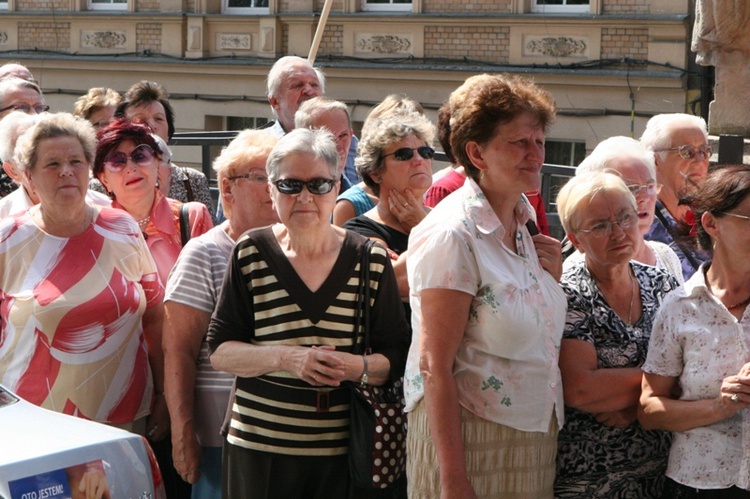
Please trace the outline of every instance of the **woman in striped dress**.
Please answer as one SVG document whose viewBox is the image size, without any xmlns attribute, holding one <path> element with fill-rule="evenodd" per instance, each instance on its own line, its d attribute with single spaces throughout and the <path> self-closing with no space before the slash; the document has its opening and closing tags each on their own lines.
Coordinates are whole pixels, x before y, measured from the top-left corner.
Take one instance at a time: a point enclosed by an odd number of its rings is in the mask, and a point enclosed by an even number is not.
<svg viewBox="0 0 750 499">
<path fill-rule="evenodd" d="M 378 385 L 402 375 L 409 337 L 394 274 L 384 248 L 374 245 L 370 257 L 371 315 L 371 353 L 365 357 L 351 354 L 361 261 L 366 238 L 332 225 L 330 221 L 339 186 L 338 154 L 330 132 L 298 128 L 280 139 L 268 158 L 267 167 L 271 197 L 281 223 L 246 233 L 238 242 L 231 257 L 217 307 L 209 327 L 208 342 L 214 368 L 237 374 L 236 393 L 232 400 L 231 422 L 224 450 L 222 488 L 224 497 L 263 498 L 271 497 L 328 498 L 350 497 L 352 493 L 347 465 L 350 391 L 341 383 L 351 381 Z"/>
</svg>

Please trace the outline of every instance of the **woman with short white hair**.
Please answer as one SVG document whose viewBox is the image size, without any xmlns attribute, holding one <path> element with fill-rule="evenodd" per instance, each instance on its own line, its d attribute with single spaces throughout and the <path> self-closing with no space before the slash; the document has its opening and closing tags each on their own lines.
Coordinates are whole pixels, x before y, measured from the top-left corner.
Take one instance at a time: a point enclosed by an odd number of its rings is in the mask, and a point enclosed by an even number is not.
<svg viewBox="0 0 750 499">
<path fill-rule="evenodd" d="M 657 197 L 661 187 L 656 181 L 655 165 L 652 153 L 645 148 L 639 141 L 625 136 L 615 136 L 600 142 L 592 152 L 576 169 L 576 176 L 584 176 L 594 172 L 607 172 L 616 174 L 623 179 L 631 193 L 635 196 L 637 204 L 638 227 L 640 236 L 636 242 L 636 250 L 633 258 L 638 262 L 664 269 L 676 277 L 681 284 L 683 280 L 679 258 L 669 246 L 659 241 L 646 241 L 643 236 L 648 232 L 653 222 Z M 583 255 L 578 250 L 564 261 L 564 270 L 569 268 L 575 263 L 583 259 Z"/>
</svg>

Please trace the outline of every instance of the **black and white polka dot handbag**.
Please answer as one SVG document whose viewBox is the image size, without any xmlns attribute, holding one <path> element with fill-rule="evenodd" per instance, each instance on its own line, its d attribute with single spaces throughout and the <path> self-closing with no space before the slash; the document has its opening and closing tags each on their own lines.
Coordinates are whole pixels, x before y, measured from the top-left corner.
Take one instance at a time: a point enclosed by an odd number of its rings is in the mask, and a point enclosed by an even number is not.
<svg viewBox="0 0 750 499">
<path fill-rule="evenodd" d="M 406 464 L 406 416 L 404 412 L 404 402 L 402 378 L 380 386 L 358 383 L 351 383 L 349 458 L 350 473 L 355 486 L 366 488 L 386 488 L 403 475 Z M 369 306 L 358 306 L 355 333 L 355 353 L 369 353 Z M 361 268 L 359 304 L 370 304 L 369 284 L 369 257 L 371 244 L 366 244 Z M 364 330 L 364 341 L 358 347 L 357 340 L 361 324 Z"/>
</svg>

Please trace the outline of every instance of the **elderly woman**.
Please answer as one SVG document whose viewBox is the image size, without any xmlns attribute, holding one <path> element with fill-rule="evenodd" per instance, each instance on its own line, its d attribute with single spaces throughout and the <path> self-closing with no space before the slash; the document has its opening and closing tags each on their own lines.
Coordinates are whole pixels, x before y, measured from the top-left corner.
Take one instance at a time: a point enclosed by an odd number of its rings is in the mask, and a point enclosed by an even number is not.
<svg viewBox="0 0 750 499">
<path fill-rule="evenodd" d="M 184 203 L 188 213 L 186 224 L 181 215 L 182 202 L 162 196 L 157 187 L 158 159 L 162 152 L 146 126 L 125 120 L 117 120 L 98 133 L 99 141 L 93 170 L 93 174 L 103 185 L 113 200 L 112 206 L 127 211 L 138 223 L 158 268 L 160 279 L 165 282 L 184 244 L 185 234 L 194 237 L 203 234 L 213 226 L 210 215 L 205 206 L 199 203 Z"/>
<path fill-rule="evenodd" d="M 100 87 L 93 87 L 76 101 L 73 114 L 89 121 L 94 127 L 98 131 L 106 127 L 113 119 L 115 111 L 120 102 L 121 98 L 120 94 L 116 91 L 110 88 Z"/>
<path fill-rule="evenodd" d="M 119 210 L 86 204 L 85 198 L 96 139 L 90 123 L 65 113 L 43 116 L 18 139 L 14 162 L 39 197 L 40 203 L 27 211 L 4 219 L 0 225 L 0 293 L 3 311 L 0 334 L 0 377 L 5 385 L 29 401 L 49 409 L 117 426 L 142 434 L 163 435 L 168 425 L 166 406 L 163 397 L 163 361 L 161 339 L 163 289 L 160 285 L 156 268 L 137 225 L 131 217 Z"/>
<path fill-rule="evenodd" d="M 668 478 L 665 498 L 750 498 L 750 448 L 747 443 L 747 410 L 750 406 L 750 368 L 749 360 L 750 317 L 747 311 L 750 294 L 750 166 L 724 166 L 709 174 L 703 186 L 688 200 L 697 217 L 699 242 L 703 248 L 713 248 L 713 260 L 704 264 L 681 288 L 667 298 L 656 317 L 646 362 L 638 418 L 645 427 L 672 431 L 673 437 L 666 474 Z"/>
<path fill-rule="evenodd" d="M 410 232 L 426 215 L 428 210 L 423 203 L 423 196 L 432 183 L 432 161 L 435 151 L 431 146 L 435 136 L 435 128 L 425 116 L 415 113 L 397 113 L 388 114 L 370 123 L 365 129 L 358 147 L 359 155 L 356 160 L 357 171 L 379 199 L 375 207 L 364 214 L 347 221 L 343 227 L 366 236 L 380 243 L 394 255 L 403 255 L 395 261 L 394 266 L 402 299 L 407 302 L 409 294 L 406 273 L 406 253 Z"/>
<path fill-rule="evenodd" d="M 561 271 L 560 242 L 543 235 L 531 236 L 525 224 L 533 218 L 533 210 L 523 193 L 539 187 L 546 129 L 554 116 L 554 105 L 549 95 L 527 79 L 487 74 L 472 77 L 450 95 L 452 151 L 469 176 L 463 186 L 439 204 L 410 234 L 408 275 L 411 294 L 413 336 L 404 379 L 409 426 L 407 441 L 407 468 L 410 498 L 461 497 L 552 497 L 558 422 L 562 424 L 562 394 L 557 351 L 564 322 L 565 298 L 557 282 Z"/>
<path fill-rule="evenodd" d="M 559 214 L 569 239 L 586 258 L 572 266 L 562 275 L 561 283 L 568 299 L 567 318 L 560 351 L 560 368 L 562 373 L 565 403 L 565 423 L 559 435 L 555 497 L 586 498 L 635 497 L 642 498 L 661 498 L 670 435 L 666 432 L 644 430 L 635 420 L 644 363 L 654 316 L 665 295 L 678 285 L 676 279 L 668 273 L 632 260 L 641 239 L 638 205 L 629 188 L 618 175 L 591 171 L 568 181 L 559 194 L 557 200 Z"/>
<path fill-rule="evenodd" d="M 656 115 L 649 120 L 640 141 L 654 155 L 657 182 L 662 186 L 658 196 L 655 211 L 656 216 L 650 229 L 645 235 L 645 239 L 660 241 L 669 245 L 681 260 L 684 279 L 688 279 L 697 269 L 702 262 L 709 258 L 710 250 L 697 250 L 694 241 L 696 235 L 694 230 L 690 230 L 690 237 L 683 235 L 685 227 L 695 226 L 695 217 L 689 207 L 679 201 L 702 184 L 706 176 L 712 151 L 708 141 L 706 122 L 701 117 L 678 113 Z"/>
<path fill-rule="evenodd" d="M 266 226 L 278 222 L 267 187 L 266 160 L 277 138 L 265 131 L 247 130 L 238 135 L 214 162 L 227 221 L 196 238 L 190 240 L 181 253 L 170 275 L 165 295 L 164 347 L 165 351 L 165 391 L 171 419 L 174 464 L 183 479 L 193 484 L 191 497 L 209 499 L 221 496 L 221 455 L 222 439 L 219 433 L 226 411 L 234 376 L 216 371 L 210 365 L 205 339 L 210 319 L 216 304 L 231 252 L 237 239 L 249 229 Z"/>
<path fill-rule="evenodd" d="M 133 121 L 144 122 L 167 143 L 175 133 L 174 111 L 169 101 L 169 97 L 165 88 L 158 83 L 144 80 L 131 86 L 124 95 L 115 112 L 115 117 L 123 117 Z M 213 218 L 214 208 L 209 188 L 208 181 L 203 173 L 192 168 L 181 167 L 171 162 L 172 174 L 166 187 L 169 193 L 167 197 L 184 202 L 196 201 L 205 204 Z"/>
<path fill-rule="evenodd" d="M 385 250 L 376 245 L 372 248 L 370 265 L 372 353 L 364 357 L 350 353 L 354 345 L 354 317 L 357 306 L 360 263 L 367 238 L 331 225 L 330 220 L 339 184 L 339 158 L 332 134 L 323 130 L 296 129 L 280 139 L 269 156 L 266 168 L 273 202 L 281 223 L 245 234 L 234 248 L 216 309 L 209 327 L 208 341 L 213 367 L 237 375 L 229 432 L 224 448 L 223 496 L 248 498 L 287 497 L 326 498 L 349 498 L 350 481 L 347 471 L 350 390 L 341 383 L 348 381 L 380 385 L 401 375 L 408 342 L 408 328 L 398 296 L 396 281 Z"/>
<path fill-rule="evenodd" d="M 339 195 L 333 213 L 333 223 L 341 227 L 348 220 L 359 216 L 369 211 L 375 207 L 378 201 L 377 195 L 366 182 L 360 181 Z M 411 112 L 424 115 L 424 110 L 420 104 L 402 94 L 390 94 L 380 103 L 371 110 L 366 119 L 362 130 L 365 134 L 370 124 L 389 114 Z M 358 177 L 362 175 L 357 173 Z"/>
<path fill-rule="evenodd" d="M 13 159 L 14 148 L 18 138 L 42 118 L 47 115 L 28 114 L 17 111 L 10 114 L 0 121 L 0 158 L 7 158 L 2 164 L 4 170 L 20 187 L 0 200 L 0 218 L 25 211 L 39 203 L 39 197 L 30 186 L 27 176 L 23 175 L 16 166 Z M 111 199 L 104 195 L 92 190 L 86 190 L 86 203 L 107 206 L 111 205 Z"/>
<path fill-rule="evenodd" d="M 637 201 L 638 228 L 641 235 L 636 242 L 636 249 L 633 259 L 641 263 L 663 269 L 673 275 L 680 283 L 684 282 L 679 257 L 667 244 L 657 241 L 647 241 L 642 238 L 650 229 L 654 220 L 655 206 L 660 187 L 656 180 L 656 176 L 653 155 L 638 141 L 628 137 L 619 136 L 609 138 L 599 143 L 589 156 L 576 168 L 576 176 L 585 176 L 595 172 L 607 172 L 616 174 L 622 178 Z M 573 254 L 565 260 L 563 267 L 565 271 L 585 258 L 580 251 Z"/>
</svg>

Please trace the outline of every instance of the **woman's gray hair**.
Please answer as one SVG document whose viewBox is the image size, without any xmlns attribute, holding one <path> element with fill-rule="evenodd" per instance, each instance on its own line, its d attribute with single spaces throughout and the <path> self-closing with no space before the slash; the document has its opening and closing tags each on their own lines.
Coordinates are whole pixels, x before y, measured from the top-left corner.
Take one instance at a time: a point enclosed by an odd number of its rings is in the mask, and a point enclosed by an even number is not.
<svg viewBox="0 0 750 499">
<path fill-rule="evenodd" d="M 372 189 L 375 194 L 379 196 L 379 184 L 372 179 L 384 170 L 384 161 L 383 154 L 384 150 L 393 144 L 413 135 L 423 142 L 428 146 L 432 146 L 435 138 L 436 131 L 435 127 L 427 118 L 420 114 L 412 112 L 400 112 L 386 115 L 369 123 L 364 130 L 357 149 L 358 155 L 355 161 L 357 171 L 367 185 Z"/>
<path fill-rule="evenodd" d="M 44 114 L 39 121 L 20 136 L 16 144 L 13 161 L 20 172 L 31 171 L 38 160 L 38 148 L 41 141 L 46 139 L 62 137 L 72 137 L 77 139 L 81 144 L 87 162 L 92 166 L 97 144 L 95 130 L 91 124 L 84 119 L 65 112 L 50 114 Z"/>
<path fill-rule="evenodd" d="M 338 181 L 340 177 L 339 164 L 339 156 L 333 134 L 326 129 L 316 129 L 298 128 L 281 137 L 271 152 L 266 163 L 266 170 L 270 183 L 278 180 L 282 164 L 290 155 L 301 154 L 311 154 L 317 160 L 323 160 L 329 168 L 331 178 Z"/>
<path fill-rule="evenodd" d="M 642 162 L 648 170 L 649 174 L 652 179 L 656 179 L 655 164 L 653 154 L 639 141 L 629 137 L 623 136 L 615 136 L 601 141 L 576 169 L 576 176 L 590 173 L 596 171 L 617 170 L 615 162 L 619 160 L 632 158 Z"/>
<path fill-rule="evenodd" d="M 708 137 L 707 127 L 704 119 L 698 116 L 681 113 L 670 113 L 653 116 L 647 123 L 646 128 L 640 139 L 640 141 L 646 148 L 654 153 L 658 150 L 667 148 L 671 146 L 670 139 L 672 133 L 676 130 L 684 128 L 697 128 L 701 130 L 706 138 Z"/>
<path fill-rule="evenodd" d="M 343 112 L 347 117 L 351 129 L 351 120 L 348 108 L 344 103 L 325 96 L 318 96 L 303 102 L 299 107 L 294 117 L 295 123 L 295 128 L 310 128 L 316 116 L 337 110 Z"/>
<path fill-rule="evenodd" d="M 633 209 L 637 210 L 637 202 L 625 183 L 618 175 L 606 172 L 592 171 L 586 175 L 572 177 L 561 189 L 556 200 L 559 217 L 564 229 L 567 234 L 575 233 L 580 227 L 583 205 L 589 203 L 593 197 L 602 192 L 616 193 L 629 201 Z"/>
<path fill-rule="evenodd" d="M 41 114 L 28 114 L 21 111 L 13 111 L 0 121 L 0 160 L 13 162 L 13 157 L 14 151 L 18 138 L 27 130 L 41 119 L 45 115 Z"/>
</svg>

